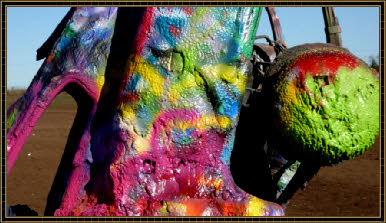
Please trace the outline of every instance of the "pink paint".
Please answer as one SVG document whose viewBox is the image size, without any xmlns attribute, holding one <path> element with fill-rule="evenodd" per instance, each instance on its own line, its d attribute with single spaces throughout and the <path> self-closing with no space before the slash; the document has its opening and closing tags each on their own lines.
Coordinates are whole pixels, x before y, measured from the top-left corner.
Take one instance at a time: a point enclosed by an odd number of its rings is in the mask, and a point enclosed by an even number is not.
<svg viewBox="0 0 386 223">
<path fill-rule="evenodd" d="M 155 148 L 155 150 L 162 150 L 162 148 L 159 148 L 159 140 L 157 136 L 161 134 L 163 129 L 166 128 L 170 127 L 170 123 L 171 125 L 173 121 L 180 119 L 178 120 L 183 120 L 187 122 L 191 122 L 198 118 L 199 118 L 199 116 L 197 112 L 186 109 L 179 109 L 177 110 L 171 111 L 160 114 L 157 119 L 153 124 L 153 128 L 151 132 L 151 144 L 152 148 Z"/>
<path fill-rule="evenodd" d="M 19 106 L 19 102 L 20 104 L 23 100 L 23 97 L 21 97 L 15 101 L 16 102 L 12 104 L 7 111 L 7 113 L 8 115 L 12 113 L 16 106 Z"/>
<path fill-rule="evenodd" d="M 225 135 L 218 130 L 211 129 L 203 131 L 195 128 L 196 123 L 201 117 L 197 112 L 185 109 L 178 109 L 176 110 L 167 112 L 162 114 L 154 121 L 151 133 L 151 144 L 153 152 L 159 154 L 168 154 L 176 157 L 183 158 L 196 159 L 205 162 L 207 162 L 210 155 L 217 157 L 221 155 L 225 140 Z M 181 121 L 191 124 L 190 131 L 190 141 L 188 145 L 179 144 L 173 141 L 173 128 L 175 127 L 176 121 Z M 201 158 L 205 156 L 205 160 Z"/>
<path fill-rule="evenodd" d="M 125 150 L 125 146 L 134 140 L 127 132 L 117 132 L 117 140 L 113 145 L 117 149 L 110 167 L 109 177 L 113 183 L 112 194 L 114 194 L 114 203 L 101 205 L 95 202 L 95 194 L 89 194 L 84 197 L 80 194 L 84 187 L 83 182 L 89 182 L 88 175 L 83 169 L 84 161 L 86 145 L 82 143 L 75 157 L 74 165 L 76 167 L 70 179 L 70 183 L 63 198 L 61 207 L 55 212 L 55 216 L 76 215 L 101 215 L 114 215 L 118 216 L 129 215 L 152 215 L 160 201 L 171 201 L 178 197 L 206 198 L 214 192 L 210 184 L 199 181 L 217 171 L 225 172 L 220 176 L 226 178 L 222 179 L 231 185 L 231 179 L 227 169 L 219 158 L 225 139 L 224 135 L 214 130 L 203 131 L 195 130 L 191 133 L 191 137 L 198 137 L 200 141 L 194 141 L 190 144 L 180 147 L 173 144 L 161 146 L 158 136 L 162 138 L 170 138 L 162 134 L 174 128 L 177 121 L 191 122 L 193 127 L 195 122 L 201 117 L 197 112 L 184 109 L 179 109 L 166 112 L 160 115 L 153 124 L 153 128 L 151 132 L 151 150 L 140 155 L 127 156 L 122 154 Z M 227 185 L 228 191 L 234 191 L 234 186 Z M 81 141 L 89 141 L 85 135 Z M 155 207 L 148 207 L 151 203 Z M 229 199 L 228 194 L 224 198 Z M 220 187 L 226 185 L 221 183 Z M 138 186 L 142 184 L 145 188 Z"/>
<path fill-rule="evenodd" d="M 119 110 L 114 103 L 106 118 L 104 107 L 94 120 L 99 93 L 95 80 L 87 77 L 80 73 L 69 74 L 53 77 L 51 84 L 43 89 L 39 81 L 31 89 L 31 103 L 22 107 L 20 113 L 25 115 L 19 118 L 9 134 L 11 149 L 8 154 L 8 173 L 29 134 L 43 112 L 60 91 L 69 83 L 77 83 L 93 100 L 94 104 L 78 146 L 71 167 L 65 172 L 70 174 L 59 208 L 54 212 L 54 216 L 107 216 L 152 215 L 157 214 L 159 208 L 163 206 L 163 202 L 177 202 L 188 206 L 187 215 L 199 215 L 209 206 L 213 207 L 212 215 L 223 215 L 218 204 L 222 202 L 241 204 L 249 195 L 237 188 L 232 179 L 229 169 L 220 158 L 223 148 L 228 145 L 233 133 L 207 123 L 199 123 L 204 125 L 204 130 L 196 127 L 202 116 L 199 111 L 184 109 L 176 109 L 172 106 L 163 106 L 155 121 L 150 124 L 150 142 L 146 142 L 144 146 L 150 145 L 150 150 L 139 153 L 134 145 L 136 134 L 132 133 L 132 126 L 126 130 L 120 119 Z M 155 16 L 168 16 L 175 15 L 175 8 L 146 8 L 139 25 L 129 61 L 125 65 L 127 73 L 120 79 L 122 86 L 118 94 L 122 92 L 128 79 L 137 68 L 132 62 L 138 58 L 148 60 L 144 56 L 152 46 L 148 41 L 158 36 L 158 32 L 153 33 Z M 87 60 L 76 55 L 76 62 L 70 53 L 66 55 L 60 55 L 62 59 L 67 56 L 67 66 L 74 68 L 86 67 Z M 103 95 L 105 100 L 118 100 L 122 104 L 137 102 L 143 96 L 133 93 L 117 99 L 106 98 L 109 94 Z M 178 37 L 184 30 L 166 23 L 163 30 L 169 29 L 173 37 Z M 194 12 L 194 8 L 184 7 L 183 12 L 190 17 Z M 185 123 L 189 129 L 181 129 L 177 122 Z M 46 60 L 45 66 L 53 59 L 52 54 Z M 66 52 L 74 50 L 71 44 Z M 231 37 L 220 41 L 232 41 Z M 95 123 L 91 132 L 91 122 Z M 244 62 L 249 58 L 242 57 Z M 215 22 L 210 19 L 208 24 Z M 180 8 L 176 13 L 181 13 Z"/>
<path fill-rule="evenodd" d="M 63 89 L 68 83 L 76 83 L 81 86 L 94 102 L 95 106 L 99 96 L 99 92 L 95 82 L 92 79 L 77 73 L 67 73 L 62 76 L 51 83 L 43 89 L 42 90 L 41 81 L 36 81 L 28 91 L 27 93 L 30 97 L 28 102 L 24 102 L 20 111 L 19 110 L 20 117 L 18 117 L 17 121 L 10 129 L 7 134 L 7 146 L 11 148 L 7 152 L 7 174 L 8 176 L 27 138 L 44 111 L 52 101 Z M 39 95 L 43 90 L 45 91 L 40 95 Z M 96 107 L 92 110 L 95 111 Z"/>
<path fill-rule="evenodd" d="M 66 216 L 70 215 L 71 212 L 74 207 L 77 203 L 78 197 L 80 190 L 79 190 L 82 185 L 82 183 L 84 179 L 84 175 L 83 166 L 78 166 L 73 169 L 73 170 L 67 187 L 64 195 L 63 196 L 62 202 L 60 208 L 55 211 L 55 216 Z"/>
</svg>

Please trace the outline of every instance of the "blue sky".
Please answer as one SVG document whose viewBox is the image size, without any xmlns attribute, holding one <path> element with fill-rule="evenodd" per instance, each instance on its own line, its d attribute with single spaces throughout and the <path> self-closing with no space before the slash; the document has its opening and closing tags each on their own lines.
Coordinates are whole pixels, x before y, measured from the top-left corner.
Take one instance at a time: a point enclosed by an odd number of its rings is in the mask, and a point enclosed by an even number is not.
<svg viewBox="0 0 386 223">
<path fill-rule="evenodd" d="M 36 61 L 36 51 L 50 35 L 69 9 L 68 7 L 7 7 L 7 88 L 27 88 L 44 60 Z M 349 49 L 352 53 L 368 62 L 370 56 L 378 56 L 379 52 L 379 7 L 336 7 L 335 11 L 342 29 L 342 36 L 343 46 Z M 324 25 L 322 11 L 320 7 L 276 7 L 276 11 L 281 23 L 285 40 L 290 47 L 305 43 L 322 42 L 326 42 L 324 29 Z M 264 9 L 257 33 L 257 35 L 267 35 L 272 36 L 267 15 Z"/>
</svg>

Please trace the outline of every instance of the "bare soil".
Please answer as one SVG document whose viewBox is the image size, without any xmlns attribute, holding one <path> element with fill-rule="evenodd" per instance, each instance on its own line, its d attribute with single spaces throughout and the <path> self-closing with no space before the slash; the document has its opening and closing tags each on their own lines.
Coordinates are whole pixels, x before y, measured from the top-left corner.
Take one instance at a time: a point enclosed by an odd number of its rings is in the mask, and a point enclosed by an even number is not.
<svg viewBox="0 0 386 223">
<path fill-rule="evenodd" d="M 291 200 L 286 209 L 286 216 L 378 216 L 380 212 L 380 150 L 379 139 L 377 139 L 373 147 L 363 155 L 354 160 L 346 161 L 340 165 L 332 167 L 322 167 L 318 173 L 304 190 L 299 190 Z M 25 204 L 42 216 L 44 212 L 47 196 L 56 173 L 76 112 L 77 104 L 68 94 L 62 93 L 51 104 L 40 119 L 26 142 L 14 166 L 10 175 L 6 180 L 6 201 L 8 205 Z M 6 101 L 8 107 L 25 92 L 23 91 L 8 91 Z"/>
</svg>

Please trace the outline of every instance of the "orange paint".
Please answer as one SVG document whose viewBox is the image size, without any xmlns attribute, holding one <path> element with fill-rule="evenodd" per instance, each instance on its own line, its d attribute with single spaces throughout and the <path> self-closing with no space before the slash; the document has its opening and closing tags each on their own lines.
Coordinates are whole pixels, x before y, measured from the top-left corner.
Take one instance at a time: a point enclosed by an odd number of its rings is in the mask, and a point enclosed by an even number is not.
<svg viewBox="0 0 386 223">
<path fill-rule="evenodd" d="M 190 199 L 186 201 L 185 200 L 184 204 L 186 207 L 186 215 L 189 216 L 201 216 L 205 209 L 206 208 L 209 206 L 209 201 L 205 199 Z"/>
<path fill-rule="evenodd" d="M 246 208 L 246 204 L 242 203 L 238 203 L 232 202 L 224 201 L 224 203 L 220 204 L 222 209 L 222 215 L 225 216 L 243 216 L 243 212 L 244 213 Z"/>
</svg>

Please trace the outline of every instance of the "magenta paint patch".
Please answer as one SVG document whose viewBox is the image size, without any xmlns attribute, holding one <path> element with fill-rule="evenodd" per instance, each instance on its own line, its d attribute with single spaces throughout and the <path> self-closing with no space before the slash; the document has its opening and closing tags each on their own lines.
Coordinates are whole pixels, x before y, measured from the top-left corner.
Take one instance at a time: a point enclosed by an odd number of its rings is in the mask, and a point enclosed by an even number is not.
<svg viewBox="0 0 386 223">
<path fill-rule="evenodd" d="M 191 8 L 89 8 L 85 7 L 75 9 L 31 85 L 24 108 L 18 117 L 31 113 L 34 118 L 32 125 L 28 119 L 18 118 L 8 133 L 10 147 L 7 163 L 9 173 L 23 143 L 43 111 L 58 93 L 70 83 L 75 83 L 92 102 L 82 128 L 74 138 L 68 138 L 75 146 L 67 150 L 75 151 L 73 156 L 63 161 L 66 168 L 58 170 L 59 176 L 55 183 L 58 193 L 52 194 L 47 203 L 47 213 L 56 216 L 152 216 L 245 215 L 249 216 L 284 215 L 282 209 L 276 204 L 262 200 L 247 193 L 236 186 L 230 173 L 228 160 L 231 153 L 241 102 L 249 72 L 248 66 L 261 8 L 239 8 L 235 7 Z M 78 102 L 82 105 L 88 100 L 80 98 Z"/>
</svg>

